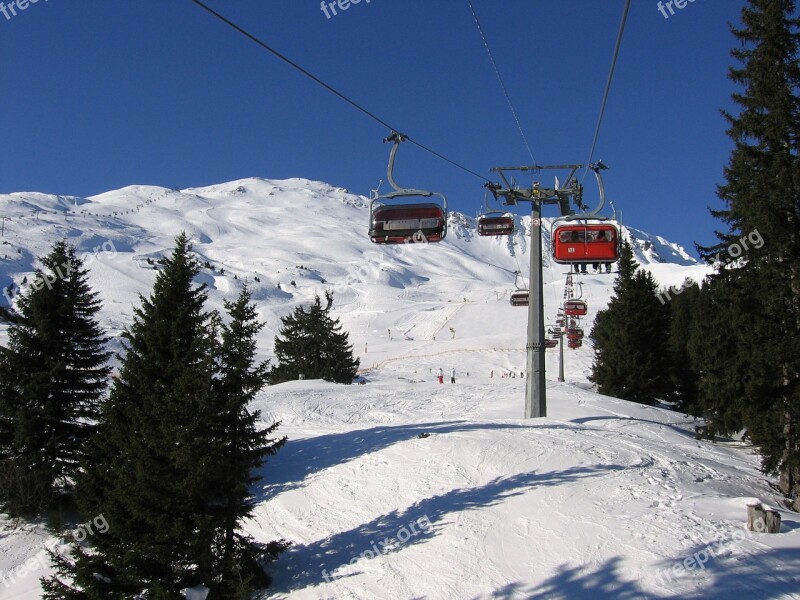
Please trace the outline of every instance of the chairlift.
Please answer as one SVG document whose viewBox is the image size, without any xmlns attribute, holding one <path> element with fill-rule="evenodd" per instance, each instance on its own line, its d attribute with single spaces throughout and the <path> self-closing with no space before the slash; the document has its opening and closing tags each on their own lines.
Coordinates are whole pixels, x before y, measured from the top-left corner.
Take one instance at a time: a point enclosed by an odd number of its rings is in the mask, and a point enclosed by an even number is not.
<svg viewBox="0 0 800 600">
<path fill-rule="evenodd" d="M 510 302 L 511 306 L 518 307 L 525 307 L 529 306 L 529 290 L 517 290 L 511 294 L 510 298 Z"/>
<path fill-rule="evenodd" d="M 515 229 L 515 219 L 513 213 L 505 211 L 489 208 L 488 201 L 489 188 L 487 187 L 485 192 L 484 201 L 484 211 L 478 215 L 477 222 L 477 231 L 480 236 L 504 236 L 513 234 Z"/>
<path fill-rule="evenodd" d="M 566 330 L 566 335 L 568 339 L 572 339 L 581 340 L 584 336 L 584 332 L 582 328 L 571 327 Z"/>
<path fill-rule="evenodd" d="M 515 220 L 513 215 L 509 213 L 495 212 L 489 212 L 479 215 L 477 223 L 479 236 L 504 236 L 513 234 L 515 229 Z"/>
<path fill-rule="evenodd" d="M 556 339 L 544 339 L 544 344 L 546 348 L 554 348 L 558 346 L 558 340 Z"/>
<path fill-rule="evenodd" d="M 378 244 L 389 244 L 439 242 L 445 238 L 447 230 L 447 200 L 443 193 L 415 189 L 401 188 L 394 180 L 393 171 L 397 150 L 401 142 L 408 138 L 395 131 L 383 141 L 393 141 L 387 172 L 387 178 L 394 191 L 380 195 L 376 190 L 370 201 L 369 234 L 371 241 Z M 435 195 L 441 199 L 441 203 L 431 202 L 407 202 L 412 198 L 430 198 Z M 395 203 L 398 199 L 404 201 Z"/>
<path fill-rule="evenodd" d="M 568 316 L 585 316 L 587 313 L 587 306 L 585 302 L 580 300 L 568 300 L 564 306 L 565 314 Z"/>
<path fill-rule="evenodd" d="M 588 166 L 594 173 L 597 181 L 599 193 L 599 203 L 592 211 L 576 214 L 564 215 L 553 222 L 551 229 L 551 241 L 553 260 L 560 264 L 583 263 L 592 263 L 605 264 L 615 262 L 619 257 L 619 231 L 615 225 L 606 222 L 606 218 L 599 215 L 605 203 L 605 189 L 600 171 L 607 168 L 601 161 Z"/>
<path fill-rule="evenodd" d="M 569 339 L 568 342 L 568 347 L 571 349 L 576 349 L 582 347 L 582 340 L 578 339 Z"/>
<path fill-rule="evenodd" d="M 597 263 L 602 264 L 616 262 L 619 257 L 619 232 L 615 225 L 608 223 L 587 223 L 581 224 L 560 224 L 554 227 L 552 234 L 553 260 L 557 263 L 563 264 L 582 263 Z"/>
</svg>

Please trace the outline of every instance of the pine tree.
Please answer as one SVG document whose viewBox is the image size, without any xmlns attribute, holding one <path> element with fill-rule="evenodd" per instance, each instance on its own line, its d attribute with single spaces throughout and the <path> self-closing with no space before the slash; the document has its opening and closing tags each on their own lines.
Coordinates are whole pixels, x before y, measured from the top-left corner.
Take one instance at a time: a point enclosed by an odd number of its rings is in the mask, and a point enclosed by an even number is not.
<svg viewBox="0 0 800 600">
<path fill-rule="evenodd" d="M 725 278 L 707 278 L 700 292 L 693 313 L 688 349 L 693 363 L 693 370 L 697 372 L 698 402 L 697 415 L 705 417 L 709 435 L 727 434 L 743 428 L 745 421 L 744 413 L 746 408 L 745 397 L 744 375 L 749 369 L 750 361 L 747 353 L 739 352 L 742 328 L 749 327 L 750 314 L 741 312 L 733 299 L 734 295 Z"/>
<path fill-rule="evenodd" d="M 729 78 L 742 89 L 732 97 L 740 109 L 737 115 L 724 112 L 734 146 L 724 173 L 726 182 L 717 189 L 726 208 L 711 212 L 728 226 L 724 232 L 717 232 L 718 244 L 700 250 L 707 259 L 719 258 L 722 265 L 711 279 L 705 304 L 713 310 L 712 321 L 725 331 L 711 333 L 724 346 L 714 347 L 708 341 L 697 340 L 697 346 L 706 363 L 700 380 L 705 405 L 714 407 L 721 431 L 747 427 L 753 443 L 759 447 L 765 472 L 779 472 L 782 491 L 800 506 L 800 329 L 800 139 L 800 63 L 798 59 L 799 25 L 793 0 L 752 0 L 742 11 L 742 27 L 732 29 L 738 45 L 730 54 L 739 64 L 729 70 Z"/>
<path fill-rule="evenodd" d="M 259 431 L 260 412 L 249 412 L 248 406 L 255 396 L 266 384 L 269 371 L 269 361 L 255 364 L 256 336 L 263 327 L 263 323 L 258 322 L 255 307 L 251 304 L 249 291 L 245 288 L 234 303 L 224 303 L 231 322 L 222 325 L 222 333 L 218 356 L 219 374 L 216 391 L 220 399 L 220 413 L 216 435 L 219 441 L 218 482 L 215 487 L 223 493 L 220 504 L 219 527 L 222 534 L 216 554 L 219 558 L 219 581 L 212 584 L 209 599 L 232 600 L 250 598 L 254 587 L 267 587 L 270 581 L 258 563 L 272 560 L 289 545 L 281 541 L 262 546 L 237 532 L 239 522 L 250 515 L 254 506 L 250 489 L 260 478 L 255 473 L 266 457 L 274 455 L 287 442 L 285 437 L 276 440 L 269 437 L 280 424 L 274 423 Z"/>
<path fill-rule="evenodd" d="M 108 532 L 93 537 L 91 552 L 76 546 L 72 561 L 55 558 L 57 575 L 42 581 L 46 599 L 68 598 L 84 600 L 130 598 L 142 594 L 154 599 L 181 599 L 180 589 L 204 583 L 213 590 L 210 599 L 244 598 L 257 585 L 269 583 L 258 562 L 276 557 L 285 546 L 282 541 L 260 546 L 235 532 L 240 520 L 252 510 L 248 486 L 256 480 L 253 472 L 267 455 L 274 454 L 284 442 L 267 438 L 278 425 L 257 432 L 258 413 L 250 414 L 245 407 L 264 382 L 265 365 L 254 365 L 254 336 L 260 328 L 246 293 L 230 307 L 232 323 L 223 326 L 217 314 L 204 311 L 205 287 L 192 284 L 200 266 L 192 254 L 186 234 L 179 236 L 171 257 L 164 259 L 150 299 L 141 298 L 141 307 L 134 310 L 134 322 L 125 333 L 126 351 L 120 372 L 85 461 L 83 475 L 79 478 L 78 499 L 83 515 L 103 515 L 109 525 Z"/>
<path fill-rule="evenodd" d="M 63 493 L 70 493 L 88 437 L 93 433 L 105 393 L 110 369 L 106 364 L 110 354 L 104 350 L 106 340 L 96 318 L 102 304 L 87 282 L 88 273 L 72 246 L 60 240 L 41 261 L 43 268 L 37 271 L 29 291 L 18 299 L 19 314 L 9 329 L 9 346 L 0 350 L 0 500 L 10 514 L 34 516 Z"/>
<path fill-rule="evenodd" d="M 140 297 L 141 307 L 135 309 L 133 323 L 123 335 L 126 344 L 123 362 L 84 465 L 86 470 L 78 480 L 78 499 L 83 515 L 103 515 L 109 524 L 108 532 L 93 539 L 94 553 L 76 547 L 74 569 L 59 563 L 85 598 L 129 598 L 146 590 L 153 598 L 178 598 L 180 588 L 196 573 L 205 556 L 201 546 L 210 544 L 212 535 L 206 523 L 197 521 L 203 517 L 201 493 L 209 480 L 201 473 L 207 459 L 203 439 L 213 401 L 213 326 L 211 315 L 203 311 L 206 294 L 203 286 L 195 287 L 192 282 L 199 270 L 185 235 L 180 235 L 171 257 L 163 259 L 150 299 Z M 62 578 L 44 581 L 45 598 L 70 597 Z"/>
<path fill-rule="evenodd" d="M 699 302 L 700 288 L 696 283 L 686 281 L 683 285 L 679 293 L 672 295 L 669 303 L 670 313 L 670 327 L 668 344 L 671 366 L 670 378 L 673 390 L 671 400 L 677 403 L 677 407 L 680 411 L 697 416 L 701 413 L 698 397 L 698 383 L 699 375 L 696 370 L 694 358 L 690 350 L 690 342 L 697 317 L 697 306 Z"/>
<path fill-rule="evenodd" d="M 329 316 L 333 301 L 333 295 L 329 292 L 325 292 L 326 304 L 324 308 L 318 295 L 307 311 L 301 306 L 296 308 L 293 314 L 282 317 L 283 326 L 275 342 L 275 354 L 279 362 L 270 374 L 270 383 L 274 384 L 297 379 L 301 376 L 312 379 L 321 379 L 338 383 L 351 383 L 359 367 L 359 360 L 354 358 L 347 333 L 343 331 L 338 318 L 334 320 Z"/>
<path fill-rule="evenodd" d="M 629 243 L 624 240 L 619 262 L 619 272 L 612 297 L 606 310 L 599 311 L 590 336 L 593 340 L 595 355 L 590 380 L 597 384 L 599 393 L 646 404 L 650 404 L 670 396 L 669 357 L 664 347 L 669 331 L 669 312 L 667 307 L 658 300 L 659 287 L 650 274 L 638 269 Z"/>
</svg>

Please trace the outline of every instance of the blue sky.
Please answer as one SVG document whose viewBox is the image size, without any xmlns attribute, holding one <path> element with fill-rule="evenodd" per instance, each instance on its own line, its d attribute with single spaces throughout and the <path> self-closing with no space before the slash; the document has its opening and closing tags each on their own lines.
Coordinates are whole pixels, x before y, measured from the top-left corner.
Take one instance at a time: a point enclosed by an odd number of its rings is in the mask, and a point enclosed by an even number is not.
<svg viewBox="0 0 800 600">
<path fill-rule="evenodd" d="M 303 177 L 327 182 L 365 195 L 384 178 L 389 146 L 381 143 L 388 131 L 187 1 L 39 0 L 7 18 L 0 12 L 0 90 L 0 192 L 31 191 L 86 196 L 132 184 L 192 187 L 254 176 L 268 178 Z M 215 8 L 405 133 L 472 170 L 491 178 L 490 166 L 531 164 L 465 0 L 364 0 L 328 18 L 317 0 L 206 0 Z M 707 206 L 720 206 L 715 193 L 731 148 L 719 109 L 732 109 L 733 84 L 726 78 L 733 41 L 728 23 L 737 23 L 744 0 L 691 0 L 665 19 L 654 0 L 633 0 L 595 157 L 610 166 L 604 177 L 608 194 L 627 223 L 693 248 L 693 241 L 710 242 L 719 223 L 709 217 Z M 587 161 L 624 1 L 620 0 L 472 0 L 539 165 Z M 409 144 L 401 149 L 395 174 L 399 184 L 445 192 L 453 209 L 476 215 L 483 203 L 482 181 Z M 587 184 L 589 200 L 597 193 Z"/>
</svg>

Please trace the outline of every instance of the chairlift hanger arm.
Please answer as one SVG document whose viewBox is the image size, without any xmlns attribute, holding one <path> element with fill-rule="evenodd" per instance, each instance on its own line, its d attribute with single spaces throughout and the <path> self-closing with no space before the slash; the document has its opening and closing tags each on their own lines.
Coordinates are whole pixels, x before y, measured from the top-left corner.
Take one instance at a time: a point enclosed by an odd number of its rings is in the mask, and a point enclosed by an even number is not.
<svg viewBox="0 0 800 600">
<path fill-rule="evenodd" d="M 428 197 L 433 194 L 429 191 L 404 188 L 398 185 L 394 178 L 393 172 L 397 151 L 401 143 L 409 138 L 398 132 L 394 131 L 382 141 L 387 142 L 392 142 L 393 146 L 390 152 L 389 162 L 387 168 L 387 180 L 394 191 L 385 196 L 389 197 L 407 195 L 418 195 Z"/>
<path fill-rule="evenodd" d="M 608 169 L 608 167 L 600 161 L 586 166 L 594 172 L 598 186 L 599 194 L 599 202 L 595 209 L 591 211 L 565 217 L 568 220 L 584 219 L 588 218 L 597 219 L 605 219 L 599 216 L 599 212 L 603 209 L 605 202 L 605 190 L 603 180 L 600 171 Z"/>
</svg>

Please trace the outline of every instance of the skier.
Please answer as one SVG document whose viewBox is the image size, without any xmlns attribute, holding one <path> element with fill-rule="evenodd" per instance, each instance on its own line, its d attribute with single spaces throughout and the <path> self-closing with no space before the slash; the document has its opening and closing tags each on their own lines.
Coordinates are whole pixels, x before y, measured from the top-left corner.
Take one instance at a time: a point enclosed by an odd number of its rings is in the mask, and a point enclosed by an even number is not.
<svg viewBox="0 0 800 600">
<path fill-rule="evenodd" d="M 437 375 L 438 383 L 443 384 L 443 379 L 444 375 L 441 366 L 438 370 Z"/>
<path fill-rule="evenodd" d="M 455 384 L 455 370 L 453 367 L 451 370 L 451 384 Z"/>
</svg>

